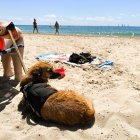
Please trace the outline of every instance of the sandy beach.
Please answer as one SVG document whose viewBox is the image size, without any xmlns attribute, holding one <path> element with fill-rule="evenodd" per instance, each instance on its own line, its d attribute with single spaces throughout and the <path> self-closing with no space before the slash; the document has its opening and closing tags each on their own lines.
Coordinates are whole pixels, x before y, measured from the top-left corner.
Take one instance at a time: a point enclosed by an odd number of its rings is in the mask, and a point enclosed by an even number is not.
<svg viewBox="0 0 140 140">
<path fill-rule="evenodd" d="M 111 60 L 114 64 L 111 70 L 106 70 L 98 69 L 94 64 L 84 68 L 76 67 L 61 63 L 52 63 L 55 68 L 59 68 L 63 67 L 66 70 L 64 79 L 52 79 L 48 82 L 57 89 L 71 89 L 77 91 L 91 99 L 93 102 L 96 113 L 95 114 L 95 121 L 93 125 L 84 127 L 69 127 L 50 122 L 37 121 L 37 123 L 30 121 L 30 117 L 23 118 L 22 112 L 18 110 L 18 106 L 22 98 L 22 94 L 19 90 L 19 85 L 12 85 L 13 76 L 10 81 L 0 82 L 0 140 L 109 140 L 140 140 L 140 38 L 124 37 L 109 37 L 87 36 L 54 35 L 34 34 L 24 34 L 25 46 L 24 61 L 27 68 L 36 63 L 37 61 L 35 57 L 44 53 L 53 52 L 68 54 L 84 52 L 90 52 L 94 56 L 98 57 L 104 60 Z M 2 77 L 3 71 L 2 65 L 0 62 L 0 77 Z"/>
</svg>

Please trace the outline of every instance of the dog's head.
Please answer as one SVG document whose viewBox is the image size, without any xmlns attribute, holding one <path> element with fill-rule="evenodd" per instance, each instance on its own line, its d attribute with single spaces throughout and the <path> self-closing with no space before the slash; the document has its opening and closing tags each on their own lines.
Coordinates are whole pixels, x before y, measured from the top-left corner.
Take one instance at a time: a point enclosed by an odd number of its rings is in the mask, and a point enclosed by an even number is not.
<svg viewBox="0 0 140 140">
<path fill-rule="evenodd" d="M 22 87 L 30 82 L 37 83 L 43 83 L 48 82 L 49 77 L 50 78 L 52 78 L 57 74 L 53 71 L 53 67 L 50 63 L 44 62 L 39 62 L 37 63 L 31 67 L 29 69 L 26 73 L 24 77 L 22 79 L 20 83 L 21 88 Z"/>
</svg>

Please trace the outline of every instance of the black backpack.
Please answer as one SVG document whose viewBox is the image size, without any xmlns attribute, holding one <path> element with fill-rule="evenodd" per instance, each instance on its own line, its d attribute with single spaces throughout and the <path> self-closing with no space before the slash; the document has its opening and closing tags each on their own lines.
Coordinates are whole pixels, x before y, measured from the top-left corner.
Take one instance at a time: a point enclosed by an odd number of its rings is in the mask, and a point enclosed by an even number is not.
<svg viewBox="0 0 140 140">
<path fill-rule="evenodd" d="M 84 57 L 88 60 L 89 63 L 93 61 L 94 58 L 95 60 L 96 56 L 93 56 L 89 53 L 85 53 L 83 52 L 79 54 Z"/>
<path fill-rule="evenodd" d="M 71 56 L 70 54 L 69 61 L 74 63 L 78 63 L 79 59 L 81 59 L 81 56 L 77 55 L 79 54 L 73 53 Z"/>
<path fill-rule="evenodd" d="M 97 58 L 90 55 L 92 54 L 88 53 L 83 53 L 83 52 L 79 54 L 73 53 L 74 54 L 70 55 L 69 60 L 71 62 L 79 64 L 83 64 L 89 62 L 90 64 L 91 60 L 92 62 L 94 58 Z"/>
</svg>

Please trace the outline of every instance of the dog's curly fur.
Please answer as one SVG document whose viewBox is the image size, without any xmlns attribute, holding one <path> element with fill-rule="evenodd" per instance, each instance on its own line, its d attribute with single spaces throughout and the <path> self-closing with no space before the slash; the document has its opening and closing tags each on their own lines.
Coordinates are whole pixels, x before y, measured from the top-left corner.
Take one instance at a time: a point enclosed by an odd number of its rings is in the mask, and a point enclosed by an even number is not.
<svg viewBox="0 0 140 140">
<path fill-rule="evenodd" d="M 84 124 L 86 123 L 94 120 L 94 116 L 95 110 L 94 110 L 92 102 L 84 96 L 83 96 L 79 94 L 74 91 L 70 90 L 60 90 L 50 96 L 49 97 L 46 101 L 41 108 L 40 113 L 41 111 L 41 117 L 46 120 L 49 120 L 63 124 L 69 125 Z M 38 83 L 42 82 L 48 82 L 48 80 L 53 74 L 53 69 L 52 65 L 46 62 L 38 62 L 38 63 L 32 66 L 28 71 L 21 81 L 20 86 L 22 87 L 30 82 L 34 82 Z"/>
</svg>

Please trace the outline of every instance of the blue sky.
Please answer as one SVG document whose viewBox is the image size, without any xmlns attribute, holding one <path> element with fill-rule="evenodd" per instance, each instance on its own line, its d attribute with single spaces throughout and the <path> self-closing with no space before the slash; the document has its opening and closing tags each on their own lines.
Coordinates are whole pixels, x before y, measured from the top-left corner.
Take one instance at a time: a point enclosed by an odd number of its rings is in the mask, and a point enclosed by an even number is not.
<svg viewBox="0 0 140 140">
<path fill-rule="evenodd" d="M 62 25 L 116 25 L 123 25 L 121 24 L 136 26 L 140 26 L 140 0 L 3 0 L 0 4 L 1 4 L 0 13 L 0 21 L 12 21 L 16 24 L 32 24 L 34 16 L 37 20 L 38 24 L 43 25 L 52 25 L 57 20 Z"/>
</svg>

